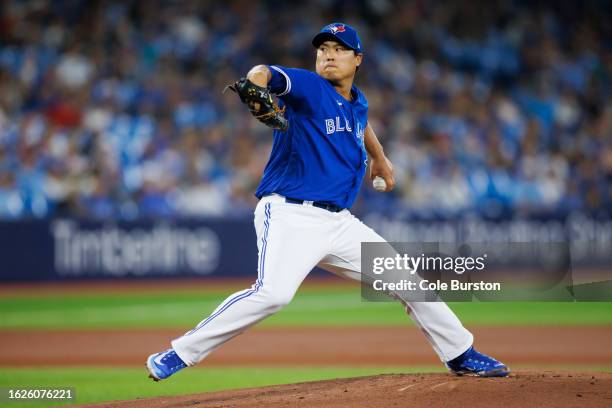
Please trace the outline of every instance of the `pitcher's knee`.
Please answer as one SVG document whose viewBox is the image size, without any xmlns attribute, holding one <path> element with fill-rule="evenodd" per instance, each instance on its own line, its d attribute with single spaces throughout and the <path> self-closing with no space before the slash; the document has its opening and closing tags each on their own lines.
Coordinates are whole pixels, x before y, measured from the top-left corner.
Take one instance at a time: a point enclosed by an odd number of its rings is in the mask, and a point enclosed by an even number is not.
<svg viewBox="0 0 612 408">
<path fill-rule="evenodd" d="M 278 291 L 267 291 L 261 293 L 262 300 L 266 303 L 266 307 L 274 311 L 274 312 L 279 310 L 290 303 L 293 297 L 293 293 L 282 292 Z"/>
</svg>

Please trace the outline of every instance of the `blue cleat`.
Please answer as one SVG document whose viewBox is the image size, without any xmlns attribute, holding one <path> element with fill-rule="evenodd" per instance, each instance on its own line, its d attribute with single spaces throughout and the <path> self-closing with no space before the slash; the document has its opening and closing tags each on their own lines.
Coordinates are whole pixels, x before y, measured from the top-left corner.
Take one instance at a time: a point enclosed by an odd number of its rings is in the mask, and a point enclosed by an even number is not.
<svg viewBox="0 0 612 408">
<path fill-rule="evenodd" d="M 484 377 L 507 377 L 510 372 L 509 368 L 504 364 L 498 361 L 493 358 L 478 352 L 472 346 L 468 350 L 458 357 L 446 363 L 451 372 L 459 376 L 466 375 Z"/>
<path fill-rule="evenodd" d="M 187 366 L 180 358 L 173 349 L 168 349 L 168 350 L 150 355 L 147 360 L 146 367 L 149 373 L 149 378 L 151 378 L 155 381 L 159 381 L 169 377 Z"/>
</svg>

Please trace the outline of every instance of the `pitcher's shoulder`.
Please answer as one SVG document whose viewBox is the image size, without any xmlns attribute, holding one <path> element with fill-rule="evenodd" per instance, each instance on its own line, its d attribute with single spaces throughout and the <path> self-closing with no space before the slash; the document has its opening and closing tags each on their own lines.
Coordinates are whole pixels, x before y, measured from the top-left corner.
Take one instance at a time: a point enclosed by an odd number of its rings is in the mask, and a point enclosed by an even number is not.
<svg viewBox="0 0 612 408">
<path fill-rule="evenodd" d="M 355 85 L 354 86 L 353 84 L 352 91 L 356 97 L 356 102 L 361 105 L 367 109 L 368 105 L 368 101 L 364 93 Z"/>
</svg>

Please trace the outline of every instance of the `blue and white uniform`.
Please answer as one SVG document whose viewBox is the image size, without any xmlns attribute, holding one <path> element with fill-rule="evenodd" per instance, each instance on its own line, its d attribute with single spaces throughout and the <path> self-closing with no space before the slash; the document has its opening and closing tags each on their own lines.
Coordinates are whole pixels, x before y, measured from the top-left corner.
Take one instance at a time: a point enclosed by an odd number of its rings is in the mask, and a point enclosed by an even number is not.
<svg viewBox="0 0 612 408">
<path fill-rule="evenodd" d="M 222 344 L 288 304 L 309 272 L 317 266 L 344 277 L 361 280 L 361 242 L 386 242 L 383 238 L 352 215 L 348 209 L 354 202 L 366 170 L 367 157 L 364 145 L 364 134 L 368 119 L 368 103 L 362 92 L 353 86 L 351 100 L 346 100 L 322 76 L 306 70 L 271 65 L 272 78 L 269 85 L 285 107 L 290 126 L 287 132 L 275 132 L 272 152 L 256 194 L 260 200 L 255 210 L 255 225 L 259 252 L 256 281 L 251 288 L 232 294 L 192 330 L 172 342 L 173 349 L 187 366 L 195 365 Z M 415 323 L 425 334 L 442 361 L 449 361 L 461 355 L 472 345 L 473 337 L 444 302 L 412 302 L 400 300 Z M 313 41 L 314 45 L 330 36 L 361 53 L 361 42 L 348 25 L 333 24 L 324 28 Z"/>
<path fill-rule="evenodd" d="M 364 94 L 355 86 L 351 89 L 352 100 L 347 100 L 334 89 L 333 85 L 317 74 L 303 69 L 288 68 L 271 65 L 272 78 L 269 84 L 272 92 L 278 95 L 286 109 L 285 113 L 290 125 L 286 132 L 276 131 L 270 159 L 265 169 L 261 183 L 256 192 L 258 198 L 274 193 L 293 198 L 330 203 L 342 208 L 350 208 L 354 202 L 366 170 L 367 156 L 364 144 L 364 134 L 368 119 L 368 104 Z"/>
</svg>

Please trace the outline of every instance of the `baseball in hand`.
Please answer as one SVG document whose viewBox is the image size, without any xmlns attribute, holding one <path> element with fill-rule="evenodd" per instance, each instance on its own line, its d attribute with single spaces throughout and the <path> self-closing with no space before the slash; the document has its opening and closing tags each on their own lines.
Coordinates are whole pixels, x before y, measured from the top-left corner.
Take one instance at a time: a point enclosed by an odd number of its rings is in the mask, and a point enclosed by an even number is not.
<svg viewBox="0 0 612 408">
<path fill-rule="evenodd" d="M 384 192 L 386 190 L 387 186 L 386 182 L 385 181 L 382 177 L 378 176 L 376 176 L 373 180 L 373 185 L 374 189 L 380 192 Z"/>
</svg>

